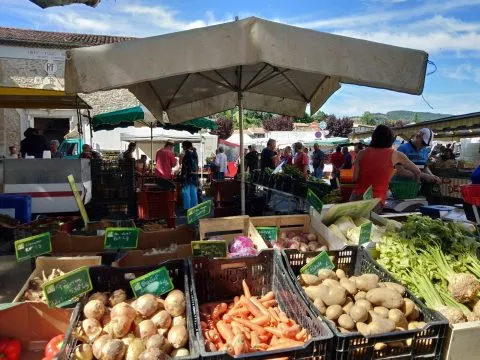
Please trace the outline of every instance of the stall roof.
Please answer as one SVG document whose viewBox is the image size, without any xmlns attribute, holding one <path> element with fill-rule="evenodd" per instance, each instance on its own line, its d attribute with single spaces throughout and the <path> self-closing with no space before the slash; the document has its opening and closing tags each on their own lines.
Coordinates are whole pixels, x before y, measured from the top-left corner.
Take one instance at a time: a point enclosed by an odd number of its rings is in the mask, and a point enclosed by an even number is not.
<svg viewBox="0 0 480 360">
<path fill-rule="evenodd" d="M 409 139 L 421 129 L 426 127 L 432 130 L 435 134 L 435 138 L 450 138 L 456 134 L 454 133 L 464 133 L 467 138 L 469 133 L 478 132 L 474 130 L 480 129 L 480 112 L 476 112 L 467 114 L 426 121 L 393 129 L 395 133 L 405 139 Z M 371 137 L 373 130 L 355 134 L 353 138 L 357 140 Z"/>
<path fill-rule="evenodd" d="M 0 87 L 0 108 L 49 109 L 93 109 L 84 100 L 77 95 L 66 95 L 63 91 L 39 89 L 22 88 L 14 87 Z"/>
</svg>

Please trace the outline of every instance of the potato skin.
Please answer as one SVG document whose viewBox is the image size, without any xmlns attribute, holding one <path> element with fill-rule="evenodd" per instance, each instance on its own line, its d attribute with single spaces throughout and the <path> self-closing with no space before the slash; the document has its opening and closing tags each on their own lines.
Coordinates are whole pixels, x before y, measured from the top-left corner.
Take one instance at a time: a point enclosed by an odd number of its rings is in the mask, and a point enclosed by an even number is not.
<svg viewBox="0 0 480 360">
<path fill-rule="evenodd" d="M 351 330 L 354 329 L 355 325 L 355 324 L 351 317 L 347 314 L 342 314 L 338 319 L 338 325 L 343 328 L 347 330 Z"/>
<path fill-rule="evenodd" d="M 368 291 L 366 297 L 369 302 L 375 306 L 381 306 L 385 307 L 389 309 L 394 309 L 394 308 L 398 309 L 402 307 L 404 303 L 404 299 L 399 293 L 398 291 L 386 288 L 376 288 Z"/>
<path fill-rule="evenodd" d="M 343 311 L 342 307 L 339 305 L 330 305 L 326 310 L 326 317 L 331 320 L 336 320 L 342 315 Z"/>
</svg>

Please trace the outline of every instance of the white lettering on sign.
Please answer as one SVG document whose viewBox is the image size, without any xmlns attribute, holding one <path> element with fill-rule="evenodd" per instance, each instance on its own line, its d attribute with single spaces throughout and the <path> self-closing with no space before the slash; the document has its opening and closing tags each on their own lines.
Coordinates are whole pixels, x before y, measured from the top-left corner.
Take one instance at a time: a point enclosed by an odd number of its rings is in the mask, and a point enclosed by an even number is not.
<svg viewBox="0 0 480 360">
<path fill-rule="evenodd" d="M 54 49 L 32 48 L 27 48 L 15 46 L 10 46 L 0 45 L 0 58 L 28 59 L 37 60 L 51 60 L 65 62 L 65 54 L 66 50 Z"/>
<path fill-rule="evenodd" d="M 46 72 L 49 76 L 52 76 L 57 72 L 58 68 L 57 64 L 52 61 L 53 60 L 49 60 L 45 63 L 44 68 Z"/>
</svg>

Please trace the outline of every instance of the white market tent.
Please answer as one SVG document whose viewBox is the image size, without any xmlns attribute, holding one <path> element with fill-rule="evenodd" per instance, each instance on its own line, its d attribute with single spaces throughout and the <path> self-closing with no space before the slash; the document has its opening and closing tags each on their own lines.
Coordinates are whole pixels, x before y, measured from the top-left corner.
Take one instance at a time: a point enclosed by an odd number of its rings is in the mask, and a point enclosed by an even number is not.
<svg viewBox="0 0 480 360">
<path fill-rule="evenodd" d="M 65 88 L 67 93 L 88 93 L 119 88 L 127 88 L 159 119 L 166 112 L 171 123 L 178 123 L 239 107 L 240 158 L 243 163 L 243 108 L 300 117 L 304 115 L 307 103 L 314 114 L 343 83 L 374 87 L 418 95 L 423 91 L 428 56 L 425 52 L 308 30 L 251 17 L 244 20 L 175 33 L 117 43 L 68 50 L 66 55 Z M 242 173 L 241 196 L 243 213 L 245 202 L 244 171 Z"/>
</svg>

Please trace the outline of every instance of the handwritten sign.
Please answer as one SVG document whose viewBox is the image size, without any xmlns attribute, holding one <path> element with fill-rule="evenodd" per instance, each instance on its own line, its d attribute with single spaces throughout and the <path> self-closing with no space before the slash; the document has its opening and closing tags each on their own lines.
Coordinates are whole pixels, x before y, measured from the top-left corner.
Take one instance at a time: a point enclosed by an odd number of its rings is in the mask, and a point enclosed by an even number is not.
<svg viewBox="0 0 480 360">
<path fill-rule="evenodd" d="M 204 217 L 208 216 L 211 212 L 212 204 L 212 202 L 213 201 L 209 200 L 195 206 L 187 210 L 187 220 L 188 224 L 194 223 L 195 222 Z"/>
<path fill-rule="evenodd" d="M 365 223 L 360 226 L 359 245 L 362 245 L 366 243 L 370 242 L 370 238 L 372 229 L 372 223 L 370 222 L 366 222 L 368 223 Z"/>
<path fill-rule="evenodd" d="M 278 228 L 276 227 L 256 227 L 256 229 L 263 239 L 265 241 L 269 241 L 267 242 L 273 241 L 277 241 L 278 237 Z"/>
<path fill-rule="evenodd" d="M 167 268 L 164 266 L 149 273 L 130 281 L 130 285 L 132 289 L 135 296 L 136 297 L 146 294 L 153 294 L 159 296 L 168 292 L 174 289 L 174 286 L 168 272 Z"/>
<path fill-rule="evenodd" d="M 307 200 L 314 209 L 319 213 L 321 213 L 323 207 L 323 203 L 317 195 L 310 189 L 308 189 L 307 196 Z"/>
<path fill-rule="evenodd" d="M 373 189 L 371 185 L 367 188 L 367 189 L 363 195 L 363 200 L 369 200 L 373 199 Z"/>
<path fill-rule="evenodd" d="M 335 266 L 331 260 L 327 252 L 326 251 L 322 251 L 322 252 L 301 268 L 300 271 L 302 273 L 317 275 L 319 270 L 322 269 L 333 269 Z"/>
<path fill-rule="evenodd" d="M 133 249 L 137 248 L 138 244 L 139 230 L 138 228 L 108 228 L 105 230 L 104 249 Z"/>
<path fill-rule="evenodd" d="M 54 307 L 60 306 L 92 290 L 92 285 L 88 267 L 84 266 L 65 274 L 43 284 L 43 290 L 49 306 Z"/>
<path fill-rule="evenodd" d="M 206 241 L 191 241 L 192 253 L 193 256 L 203 256 L 210 257 L 223 258 L 227 256 L 227 246 L 226 241 L 222 240 L 210 240 Z"/>
<path fill-rule="evenodd" d="M 86 228 L 89 222 L 89 218 L 82 200 L 77 188 L 73 175 L 68 175 L 68 177 L 67 178 L 73 193 L 75 200 L 80 211 L 80 213 L 84 222 Z"/>
<path fill-rule="evenodd" d="M 14 245 L 16 257 L 18 261 L 20 261 L 32 258 L 48 253 L 52 252 L 51 238 L 50 233 L 46 232 L 38 235 L 15 241 Z"/>
</svg>

